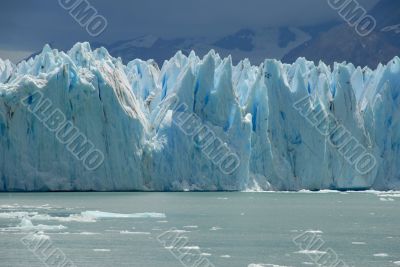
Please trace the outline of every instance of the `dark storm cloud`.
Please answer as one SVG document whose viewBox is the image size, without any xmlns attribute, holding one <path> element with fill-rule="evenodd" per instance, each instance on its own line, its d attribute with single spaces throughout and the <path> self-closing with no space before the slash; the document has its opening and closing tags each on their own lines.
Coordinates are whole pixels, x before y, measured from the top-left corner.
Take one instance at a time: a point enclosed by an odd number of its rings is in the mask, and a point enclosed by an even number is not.
<svg viewBox="0 0 400 267">
<path fill-rule="evenodd" d="M 2 50 L 15 50 L 36 51 L 46 43 L 52 43 L 60 47 L 68 48 L 75 42 L 84 40 L 104 42 L 111 42 L 144 34 L 152 34 L 164 37 L 210 36 L 230 33 L 244 27 L 293 26 L 310 25 L 339 18 L 335 11 L 331 10 L 327 4 L 326 0 L 204 0 L 197 1 L 191 0 L 147 0 L 143 1 L 117 0 L 113 1 L 105 0 L 88 0 L 108 22 L 108 26 L 105 32 L 98 37 L 93 38 L 58 5 L 58 0 L 2 0 L 0 4 L 0 58 Z M 358 1 L 366 8 L 372 7 L 378 0 Z"/>
</svg>

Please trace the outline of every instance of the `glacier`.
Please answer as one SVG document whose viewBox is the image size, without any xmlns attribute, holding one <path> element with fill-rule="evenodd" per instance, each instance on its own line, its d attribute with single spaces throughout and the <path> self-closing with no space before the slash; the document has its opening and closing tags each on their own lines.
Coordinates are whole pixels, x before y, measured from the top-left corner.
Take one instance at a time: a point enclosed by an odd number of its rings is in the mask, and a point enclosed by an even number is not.
<svg viewBox="0 0 400 267">
<path fill-rule="evenodd" d="M 386 64 L 379 64 L 375 70 L 357 67 L 350 63 L 336 63 L 331 67 L 320 61 L 317 65 L 301 57 L 292 64 L 285 64 L 269 58 L 257 67 L 245 59 L 233 66 L 231 57 L 221 58 L 213 49 L 201 59 L 193 51 L 188 55 L 178 52 L 160 68 L 153 60 L 143 61 L 137 58 L 125 65 L 120 58 L 113 58 L 105 48 L 91 49 L 90 43 L 76 43 L 68 52 L 59 51 L 46 44 L 40 54 L 16 65 L 7 60 L 0 60 L 0 191 L 204 191 L 225 190 L 229 191 L 308 190 L 332 189 L 337 190 L 360 190 L 364 189 L 393 190 L 400 188 L 400 96 L 400 58 L 396 57 Z M 28 105 L 36 91 L 47 99 L 104 155 L 104 161 L 95 169 L 87 169 L 42 121 L 23 104 L 28 98 Z M 352 139 L 345 142 L 339 138 L 333 143 L 334 134 L 322 134 L 320 124 L 312 124 L 312 115 L 315 119 L 322 114 L 323 118 L 331 118 L 325 126 L 337 122 Z M 199 133 L 195 133 L 192 124 L 183 129 L 177 125 L 178 120 L 192 118 L 216 139 L 205 147 Z M 224 160 L 218 153 L 221 147 L 228 147 L 238 164 L 230 173 L 220 166 Z M 374 164 L 363 173 L 356 168 L 355 157 L 362 150 L 373 158 Z M 175 97 L 183 109 L 167 102 Z"/>
</svg>

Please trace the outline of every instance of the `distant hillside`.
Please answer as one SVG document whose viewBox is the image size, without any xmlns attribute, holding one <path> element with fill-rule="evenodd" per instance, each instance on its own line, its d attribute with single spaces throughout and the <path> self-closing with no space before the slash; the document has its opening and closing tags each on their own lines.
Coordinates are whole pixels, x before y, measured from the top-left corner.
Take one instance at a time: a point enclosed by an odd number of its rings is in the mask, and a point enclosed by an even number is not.
<svg viewBox="0 0 400 267">
<path fill-rule="evenodd" d="M 374 16 L 377 22 L 377 26 L 374 32 L 365 37 L 359 36 L 352 27 L 348 26 L 345 22 L 320 33 L 310 40 L 302 44 L 286 54 L 283 58 L 283 62 L 292 62 L 299 57 L 305 57 L 316 62 L 320 60 L 330 64 L 344 61 L 351 62 L 356 65 L 367 66 L 374 68 L 381 62 L 386 62 L 390 60 L 395 56 L 400 55 L 400 34 L 396 34 L 394 31 L 386 32 L 381 31 L 382 28 L 400 23 L 400 1 L 394 0 L 381 0 L 369 13 Z"/>
</svg>

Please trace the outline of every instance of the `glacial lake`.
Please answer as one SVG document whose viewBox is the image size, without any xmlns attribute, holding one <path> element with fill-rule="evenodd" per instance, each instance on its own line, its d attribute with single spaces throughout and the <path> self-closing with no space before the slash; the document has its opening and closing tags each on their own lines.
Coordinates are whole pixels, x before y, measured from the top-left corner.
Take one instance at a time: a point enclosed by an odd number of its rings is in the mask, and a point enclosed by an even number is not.
<svg viewBox="0 0 400 267">
<path fill-rule="evenodd" d="M 105 193 L 0 193 L 0 266 L 55 266 L 63 260 L 66 266 L 136 266 L 140 267 L 215 266 L 247 266 L 251 267 L 268 266 L 316 266 L 325 260 L 337 261 L 350 266 L 369 266 L 373 267 L 400 266 L 400 192 L 334 192 L 327 191 L 294 193 L 282 192 L 243 193 L 237 192 L 193 193 L 149 193 L 127 192 Z M 55 251 L 63 257 L 55 259 Z"/>
</svg>

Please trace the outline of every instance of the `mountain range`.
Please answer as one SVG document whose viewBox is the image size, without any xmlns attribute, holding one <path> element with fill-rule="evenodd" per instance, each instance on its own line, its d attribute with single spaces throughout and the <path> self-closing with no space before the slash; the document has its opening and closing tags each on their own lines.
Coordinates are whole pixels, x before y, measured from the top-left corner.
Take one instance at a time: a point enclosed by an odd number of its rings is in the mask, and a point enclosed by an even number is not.
<svg viewBox="0 0 400 267">
<path fill-rule="evenodd" d="M 369 12 L 377 22 L 376 28 L 370 35 L 363 37 L 358 35 L 355 30 L 344 21 L 334 21 L 318 25 L 303 27 L 279 27 L 249 28 L 239 29 L 235 32 L 215 38 L 206 37 L 186 38 L 177 38 L 167 39 L 151 35 L 146 35 L 124 40 L 120 40 L 109 44 L 103 43 L 92 43 L 93 48 L 104 46 L 113 56 L 122 58 L 127 62 L 136 58 L 147 59 L 153 59 L 161 66 L 165 60 L 170 58 L 179 50 L 186 54 L 193 50 L 200 56 L 204 56 L 211 48 L 223 56 L 231 55 L 234 64 L 244 58 L 248 58 L 252 64 L 258 65 L 266 58 L 273 58 L 281 60 L 286 63 L 293 63 L 298 57 L 304 57 L 317 63 L 321 60 L 331 65 L 335 62 L 351 62 L 357 66 L 367 66 L 374 69 L 379 62 L 387 62 L 395 56 L 400 55 L 400 33 L 394 30 L 388 31 L 382 31 L 386 27 L 400 24 L 400 1 L 382 0 Z"/>
</svg>

